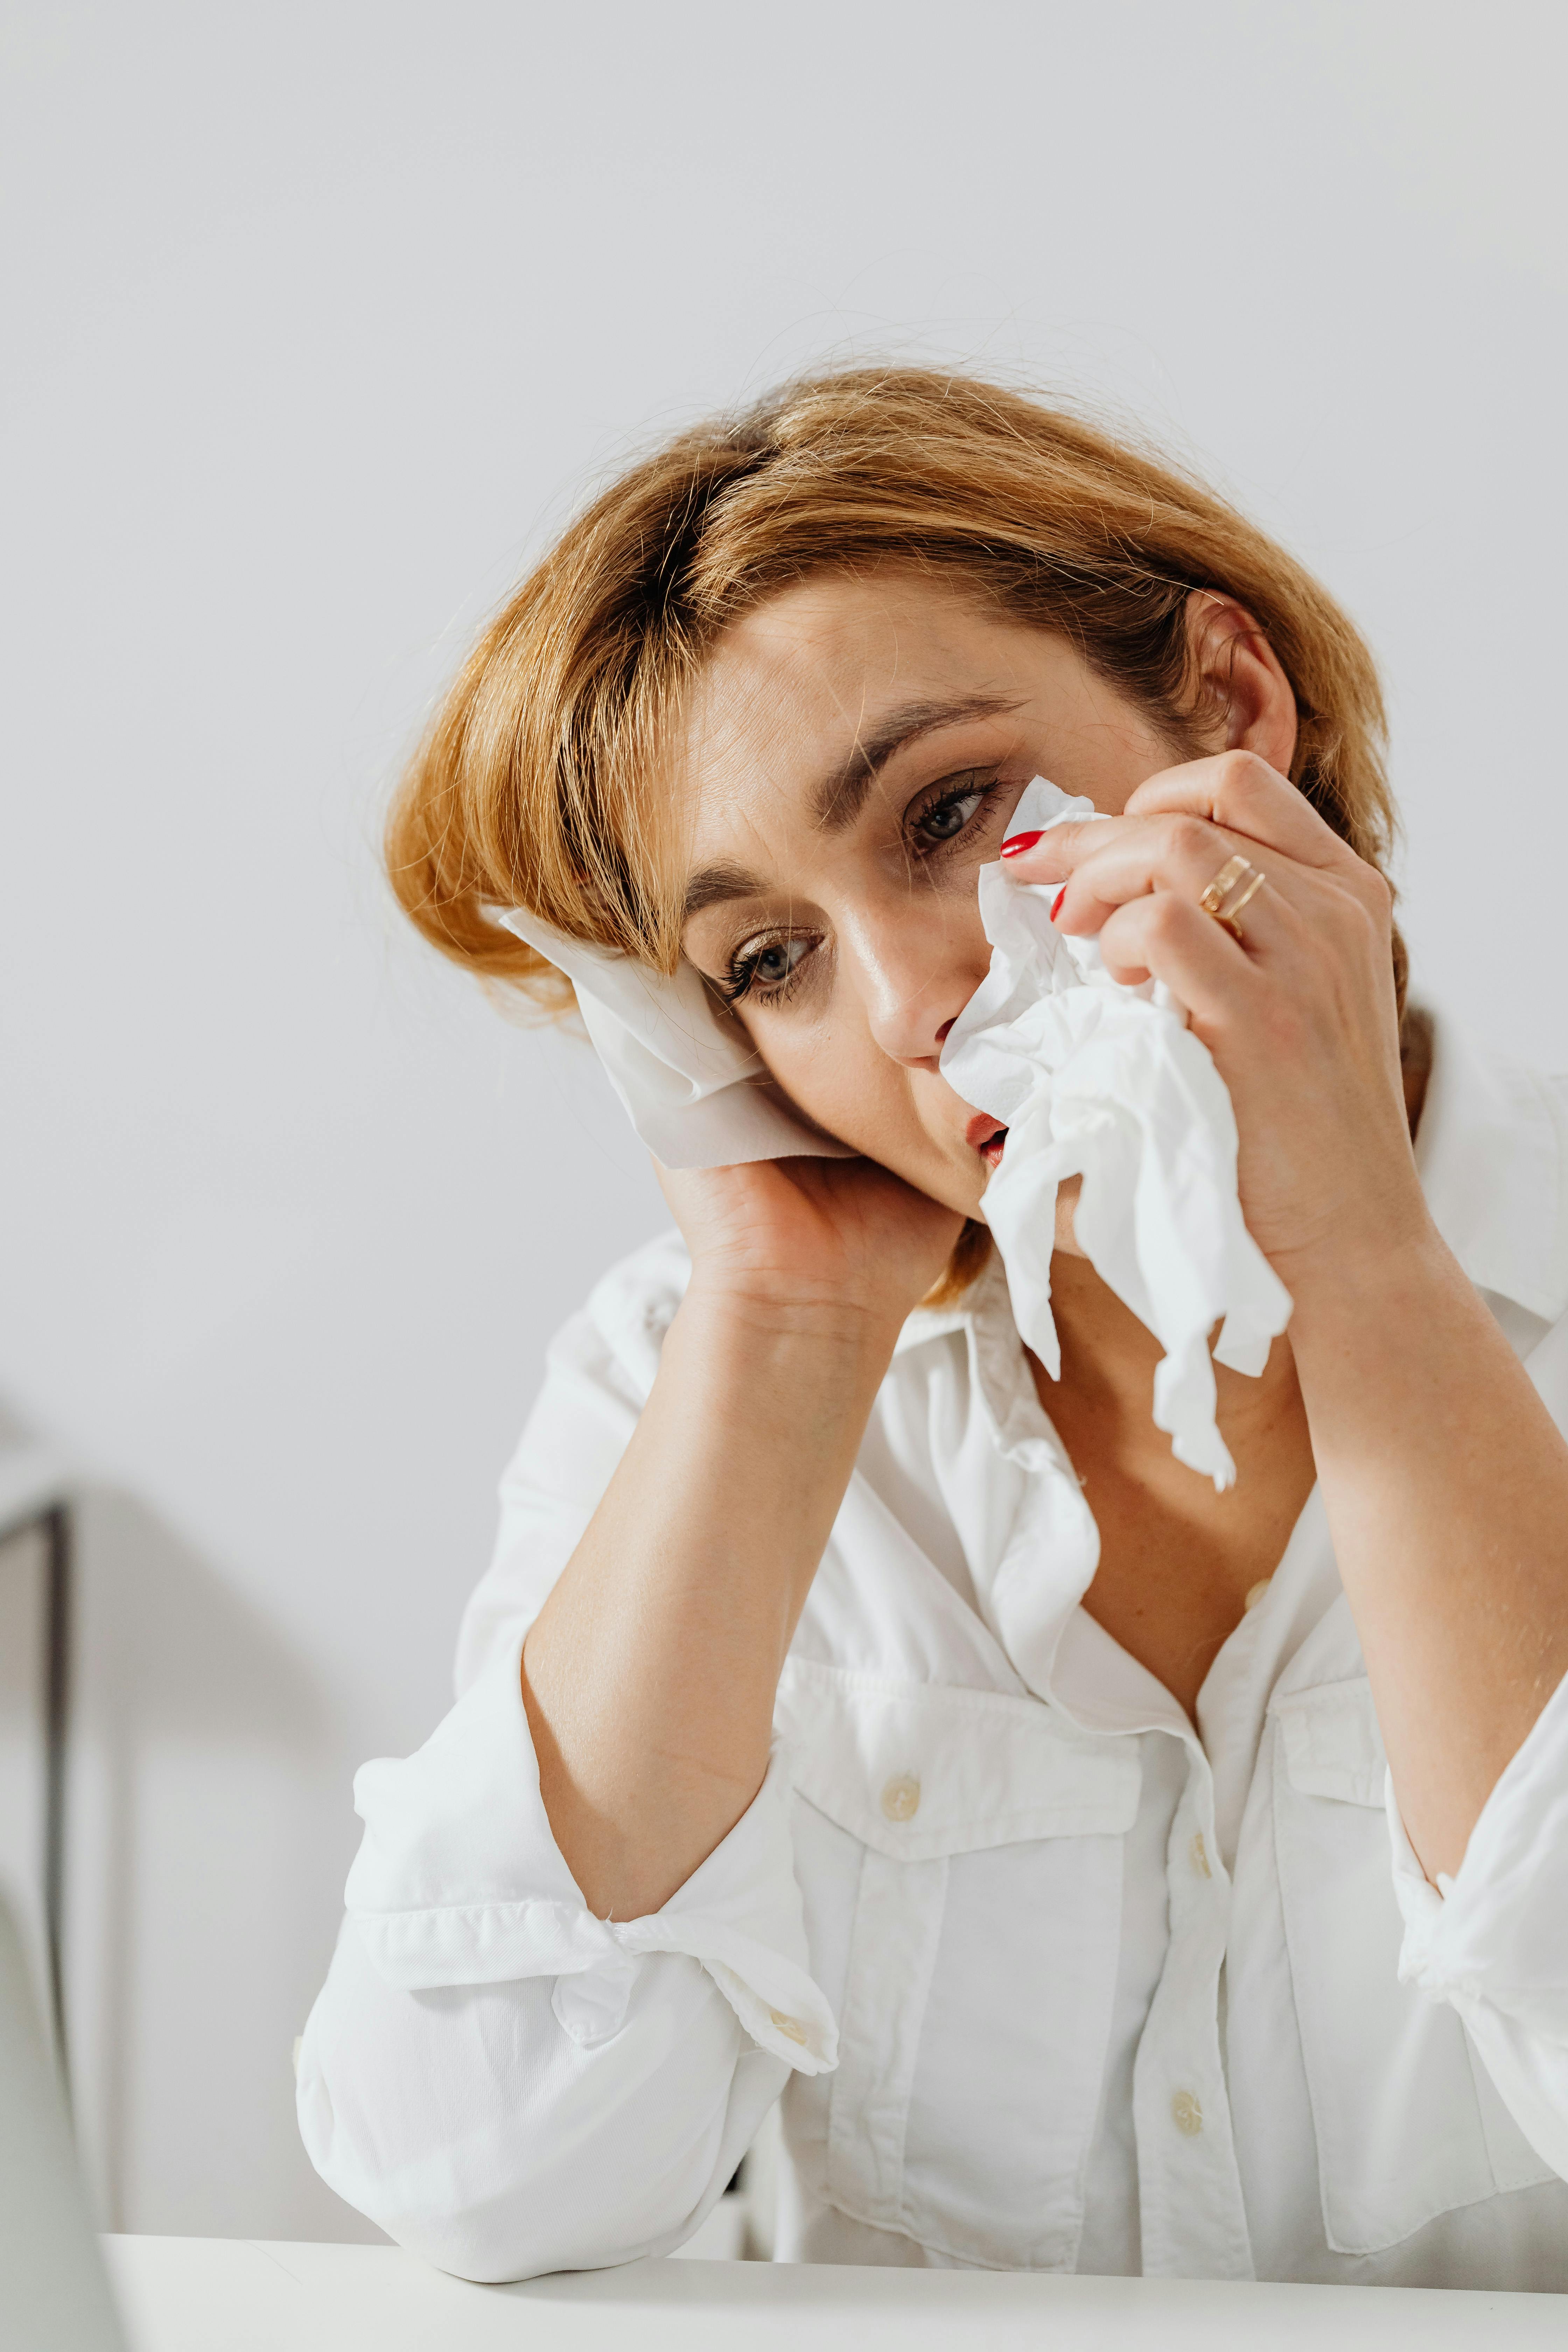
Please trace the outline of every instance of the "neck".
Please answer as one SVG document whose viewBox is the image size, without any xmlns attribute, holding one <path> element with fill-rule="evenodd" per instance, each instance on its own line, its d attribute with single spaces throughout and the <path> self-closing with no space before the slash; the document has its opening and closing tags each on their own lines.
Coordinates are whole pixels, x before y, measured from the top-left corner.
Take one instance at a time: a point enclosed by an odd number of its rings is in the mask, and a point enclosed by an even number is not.
<svg viewBox="0 0 1568 2352">
<path fill-rule="evenodd" d="M 1153 1424 L 1151 1412 L 1154 1374 L 1163 1354 L 1159 1343 L 1082 1255 L 1058 1248 L 1052 1259 L 1052 1303 L 1061 1349 L 1060 1385 L 1035 1371 L 1043 1400 L 1055 1419 L 1069 1398 L 1072 1420 L 1093 1417 L 1102 1444 L 1120 1455 L 1169 1454 L 1169 1438 Z M 1263 1375 L 1255 1379 L 1215 1365 L 1216 1418 L 1228 1446 L 1237 1460 L 1276 1432 L 1282 1418 L 1296 1419 L 1301 1409 L 1294 1360 L 1286 1338 L 1275 1340 Z"/>
</svg>

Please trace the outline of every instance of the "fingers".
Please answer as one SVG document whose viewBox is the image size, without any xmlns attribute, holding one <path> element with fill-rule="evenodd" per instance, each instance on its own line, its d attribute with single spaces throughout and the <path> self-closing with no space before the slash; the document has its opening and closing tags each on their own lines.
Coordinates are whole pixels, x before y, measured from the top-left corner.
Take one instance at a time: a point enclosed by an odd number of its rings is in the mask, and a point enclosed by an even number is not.
<svg viewBox="0 0 1568 2352">
<path fill-rule="evenodd" d="M 1092 937 L 1119 908 L 1143 898 L 1171 894 L 1194 906 L 1233 856 L 1240 856 L 1265 877 L 1242 915 L 1247 949 L 1266 955 L 1296 920 L 1320 925 L 1356 912 L 1385 926 L 1393 905 L 1385 879 L 1334 834 L 1291 783 L 1250 753 L 1229 752 L 1163 772 L 1140 785 L 1119 817 L 1050 826 L 1033 847 L 1008 859 L 1009 877 L 1023 884 L 1063 885 L 1052 919 L 1064 932 Z"/>
<path fill-rule="evenodd" d="M 1248 952 L 1195 904 L 1163 892 L 1120 907 L 1100 932 L 1100 947 L 1108 972 L 1117 982 L 1134 986 L 1154 977 L 1169 986 L 1202 1030 L 1217 1028 L 1236 1008 L 1237 983 L 1250 978 Z"/>
<path fill-rule="evenodd" d="M 1266 874 L 1264 884 L 1249 900 L 1245 913 L 1248 935 L 1263 944 L 1277 927 L 1280 897 L 1289 897 L 1308 877 L 1291 880 L 1291 861 L 1190 814 L 1178 814 L 1057 827 L 1036 848 L 1010 862 L 1009 870 L 1021 881 L 1063 880 L 1066 887 L 1053 911 L 1058 929 L 1077 935 L 1094 936 L 1118 908 L 1150 895 L 1170 893 L 1196 908 L 1202 893 L 1237 853 Z M 1037 874 L 1037 866 L 1055 869 Z"/>
<path fill-rule="evenodd" d="M 1129 798 L 1122 814 L 1130 816 L 1187 814 L 1220 827 L 1253 844 L 1276 850 L 1302 865 L 1320 867 L 1340 866 L 1355 856 L 1292 783 L 1251 752 L 1229 751 L 1163 771 L 1142 782 Z"/>
</svg>

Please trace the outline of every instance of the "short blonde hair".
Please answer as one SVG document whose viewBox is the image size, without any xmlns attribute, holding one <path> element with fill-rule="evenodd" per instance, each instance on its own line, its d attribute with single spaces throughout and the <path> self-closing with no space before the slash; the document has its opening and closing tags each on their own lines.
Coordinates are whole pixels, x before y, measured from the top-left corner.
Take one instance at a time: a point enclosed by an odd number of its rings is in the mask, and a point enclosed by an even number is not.
<svg viewBox="0 0 1568 2352">
<path fill-rule="evenodd" d="M 405 912 L 437 950 L 480 974 L 517 984 L 546 1010 L 570 1003 L 570 988 L 543 959 L 493 919 L 497 906 L 521 905 L 563 931 L 673 970 L 680 950 L 660 765 L 686 688 L 722 630 L 770 595 L 815 573 L 900 561 L 967 583 L 1011 616 L 1067 635 L 1089 661 L 1180 738 L 1190 688 L 1186 612 L 1191 591 L 1210 590 L 1246 606 L 1265 634 L 1294 688 L 1300 721 L 1292 779 L 1338 834 L 1379 867 L 1389 856 L 1395 823 L 1384 763 L 1386 720 L 1374 661 L 1350 619 L 1300 564 L 1216 494 L 1165 460 L 1014 391 L 931 370 L 865 368 L 797 382 L 748 412 L 700 425 L 632 467 L 574 520 L 495 614 L 438 709 L 398 791 L 386 835 L 390 879 Z M 1403 1007 L 1406 961 L 1395 934 L 1395 981 Z"/>
</svg>

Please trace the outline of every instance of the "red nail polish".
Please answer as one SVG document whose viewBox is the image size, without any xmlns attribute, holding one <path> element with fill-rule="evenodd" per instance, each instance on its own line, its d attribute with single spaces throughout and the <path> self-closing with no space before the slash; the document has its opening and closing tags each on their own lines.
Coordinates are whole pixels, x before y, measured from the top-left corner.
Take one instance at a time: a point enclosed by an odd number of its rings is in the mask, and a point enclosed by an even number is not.
<svg viewBox="0 0 1568 2352">
<path fill-rule="evenodd" d="M 1019 834 L 1005 840 L 1001 846 L 1000 856 L 1005 858 L 1020 854 L 1033 847 L 1043 836 L 1043 828 Z"/>
<path fill-rule="evenodd" d="M 1065 884 L 1058 893 L 1050 908 L 1050 920 L 1054 923 L 1067 894 L 1067 887 Z"/>
</svg>

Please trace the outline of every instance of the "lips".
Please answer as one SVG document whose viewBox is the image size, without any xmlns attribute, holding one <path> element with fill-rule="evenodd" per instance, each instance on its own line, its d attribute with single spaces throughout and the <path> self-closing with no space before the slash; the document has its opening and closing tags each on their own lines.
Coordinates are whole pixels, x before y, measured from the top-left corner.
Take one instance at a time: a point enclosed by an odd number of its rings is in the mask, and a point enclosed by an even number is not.
<svg viewBox="0 0 1568 2352">
<path fill-rule="evenodd" d="M 974 1116 L 968 1123 L 965 1129 L 965 1141 L 980 1153 L 989 1168 L 994 1169 L 1001 1160 L 1008 1130 L 1006 1127 L 990 1116 L 981 1113 Z"/>
</svg>

